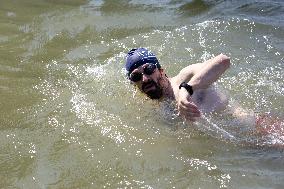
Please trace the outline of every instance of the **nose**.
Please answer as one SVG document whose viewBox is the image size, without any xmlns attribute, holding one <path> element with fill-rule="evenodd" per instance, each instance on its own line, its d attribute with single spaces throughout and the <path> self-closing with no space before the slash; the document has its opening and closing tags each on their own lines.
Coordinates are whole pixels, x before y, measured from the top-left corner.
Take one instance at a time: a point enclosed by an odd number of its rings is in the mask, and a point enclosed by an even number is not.
<svg viewBox="0 0 284 189">
<path fill-rule="evenodd" d="M 149 81 L 150 80 L 150 76 L 146 74 L 143 74 L 142 77 L 142 81 L 145 82 Z"/>
</svg>

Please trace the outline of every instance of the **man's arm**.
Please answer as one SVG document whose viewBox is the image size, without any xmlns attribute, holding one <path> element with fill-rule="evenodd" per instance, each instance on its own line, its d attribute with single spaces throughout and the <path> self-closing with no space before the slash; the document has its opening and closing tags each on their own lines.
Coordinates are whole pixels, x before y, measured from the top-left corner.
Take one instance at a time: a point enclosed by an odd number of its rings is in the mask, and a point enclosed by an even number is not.
<svg viewBox="0 0 284 189">
<path fill-rule="evenodd" d="M 230 64 L 230 59 L 226 56 L 221 54 L 203 63 L 191 65 L 183 69 L 178 76 L 177 80 L 178 84 L 182 82 L 188 82 L 192 86 L 193 90 L 200 89 L 204 89 L 217 80 L 225 71 L 225 70 L 229 68 Z M 200 112 L 197 106 L 192 102 L 190 94 L 182 87 L 179 91 L 177 102 L 179 112 L 187 119 L 194 122 L 196 117 L 200 117 Z"/>
<path fill-rule="evenodd" d="M 213 58 L 202 63 L 191 65 L 181 70 L 181 71 L 178 76 L 178 80 L 181 82 L 187 82 L 192 86 L 193 90 L 200 89 L 204 89 L 209 87 L 209 85 L 216 81 L 225 71 L 225 70 L 229 68 L 230 64 L 230 58 L 225 55 L 221 54 Z"/>
</svg>

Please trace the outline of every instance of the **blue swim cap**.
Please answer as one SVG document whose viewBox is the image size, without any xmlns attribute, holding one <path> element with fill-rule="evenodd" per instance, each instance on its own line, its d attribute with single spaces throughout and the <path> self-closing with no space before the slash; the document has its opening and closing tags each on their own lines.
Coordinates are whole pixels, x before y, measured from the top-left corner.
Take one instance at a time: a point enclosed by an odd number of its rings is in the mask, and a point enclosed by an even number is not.
<svg viewBox="0 0 284 189">
<path fill-rule="evenodd" d="M 160 64 L 159 64 L 158 60 L 155 55 L 151 52 L 144 48 L 136 48 L 138 49 L 133 49 L 129 51 L 126 57 L 126 62 L 125 67 L 128 72 L 128 75 L 135 69 L 142 65 L 143 65 L 147 63 L 155 64 L 158 67 L 156 68 L 161 68 Z"/>
</svg>

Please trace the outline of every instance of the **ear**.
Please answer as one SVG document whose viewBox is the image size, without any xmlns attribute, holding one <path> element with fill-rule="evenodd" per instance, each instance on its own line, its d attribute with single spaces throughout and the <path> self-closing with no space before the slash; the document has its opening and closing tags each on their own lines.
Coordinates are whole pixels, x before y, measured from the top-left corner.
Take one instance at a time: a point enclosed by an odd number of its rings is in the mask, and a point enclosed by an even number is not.
<svg viewBox="0 0 284 189">
<path fill-rule="evenodd" d="M 161 74 L 164 74 L 164 69 L 160 68 L 161 69 L 158 69 Z"/>
<path fill-rule="evenodd" d="M 159 71 L 161 76 L 163 76 L 167 77 L 167 75 L 165 73 L 164 69 L 160 68 Z"/>
</svg>

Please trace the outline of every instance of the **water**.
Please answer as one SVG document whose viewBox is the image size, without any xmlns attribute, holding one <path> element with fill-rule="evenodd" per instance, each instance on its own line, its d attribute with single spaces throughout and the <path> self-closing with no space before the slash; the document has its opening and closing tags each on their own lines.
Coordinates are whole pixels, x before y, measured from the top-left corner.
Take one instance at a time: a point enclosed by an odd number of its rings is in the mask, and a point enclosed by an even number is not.
<svg viewBox="0 0 284 189">
<path fill-rule="evenodd" d="M 234 119 L 226 114 L 209 114 L 197 127 L 185 124 L 170 111 L 157 103 L 148 100 L 133 88 L 125 78 L 124 61 L 125 52 L 134 47 L 146 47 L 155 52 L 169 76 L 175 76 L 184 66 L 197 62 L 201 62 L 222 52 L 231 57 L 231 67 L 216 84 L 230 95 L 230 102 L 238 103 L 247 109 L 256 112 L 272 114 L 276 117 L 283 118 L 284 87 L 283 83 L 284 23 L 284 4 L 282 0 L 218 1 L 169 1 L 132 1 L 120 0 L 91 1 L 15 0 L 1 0 L 0 5 L 0 140 L 0 188 L 7 188 L 254 188 L 284 188 L 284 168 L 283 147 L 271 147 L 275 144 L 282 146 L 281 135 L 273 138 L 254 138 L 247 134 L 243 134 Z M 220 128 L 237 139 L 233 141 L 216 128 Z"/>
</svg>

